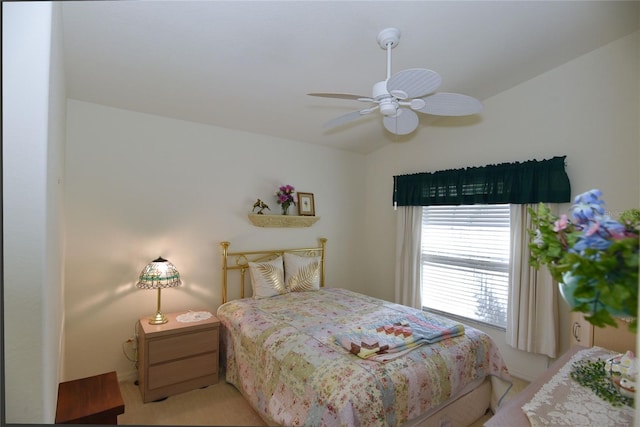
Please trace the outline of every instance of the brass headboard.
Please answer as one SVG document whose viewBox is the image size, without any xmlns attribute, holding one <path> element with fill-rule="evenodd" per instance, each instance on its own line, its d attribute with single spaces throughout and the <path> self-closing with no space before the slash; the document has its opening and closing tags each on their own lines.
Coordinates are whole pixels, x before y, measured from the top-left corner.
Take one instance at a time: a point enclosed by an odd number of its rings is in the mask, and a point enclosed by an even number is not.
<svg viewBox="0 0 640 427">
<path fill-rule="evenodd" d="M 319 238 L 320 247 L 285 249 L 263 250 L 258 251 L 232 252 L 228 251 L 231 242 L 225 241 L 221 242 L 222 252 L 222 272 L 223 276 L 222 285 L 222 304 L 227 303 L 227 297 L 228 273 L 231 270 L 240 270 L 241 298 L 245 297 L 244 287 L 245 279 L 245 273 L 249 267 L 249 262 L 258 262 L 267 261 L 282 256 L 285 252 L 298 254 L 304 256 L 320 256 L 320 286 L 324 287 L 325 271 L 325 254 L 326 238 Z"/>
</svg>

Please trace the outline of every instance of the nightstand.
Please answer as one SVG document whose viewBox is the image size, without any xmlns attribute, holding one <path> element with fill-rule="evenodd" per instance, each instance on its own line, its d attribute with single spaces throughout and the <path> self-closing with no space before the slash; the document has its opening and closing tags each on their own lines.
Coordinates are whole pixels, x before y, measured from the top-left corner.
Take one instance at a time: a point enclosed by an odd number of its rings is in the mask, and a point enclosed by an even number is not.
<svg viewBox="0 0 640 427">
<path fill-rule="evenodd" d="M 526 388 L 499 407 L 496 414 L 484 424 L 484 427 L 495 427 L 532 426 L 529 417 L 522 408 L 532 400 L 541 389 L 552 390 L 557 389 L 555 395 L 547 394 L 547 405 L 539 405 L 535 415 L 544 414 L 547 424 L 553 417 L 548 414 L 563 415 L 567 412 L 577 414 L 582 421 L 578 423 L 569 423 L 565 420 L 544 425 L 582 425 L 586 426 L 605 425 L 633 425 L 633 409 L 626 407 L 614 407 L 604 400 L 600 399 L 593 393 L 594 400 L 589 403 L 577 398 L 582 394 L 574 394 L 573 390 L 585 389 L 570 377 L 570 364 L 578 360 L 588 360 L 605 359 L 616 353 L 600 347 L 590 347 L 575 346 L 555 361 L 550 368 L 529 384 Z M 617 415 L 618 423 L 612 424 L 610 418 L 603 418 L 603 415 Z M 537 420 L 536 425 L 542 425 L 543 421 Z"/>
<path fill-rule="evenodd" d="M 121 393 L 116 372 L 112 371 L 104 374 L 65 382 L 59 384 L 55 424 L 117 424 L 117 417 L 125 412 L 125 406 Z"/>
<path fill-rule="evenodd" d="M 138 344 L 139 354 L 138 379 L 143 402 L 155 401 L 179 393 L 218 383 L 219 349 L 219 321 L 214 315 L 208 319 L 194 322 L 180 322 L 175 319 L 184 312 L 166 314 L 168 322 L 161 325 L 152 325 L 148 323 L 149 317 L 140 318 L 138 325 Z"/>
<path fill-rule="evenodd" d="M 579 312 L 571 312 L 571 317 L 572 327 L 570 339 L 570 346 L 577 345 L 588 347 L 597 346 L 609 349 L 623 354 L 627 351 L 630 350 L 635 352 L 637 336 L 628 330 L 628 322 L 620 319 L 616 319 L 618 326 L 616 327 L 607 326 L 602 328 L 593 326 L 585 318 L 583 313 Z"/>
</svg>

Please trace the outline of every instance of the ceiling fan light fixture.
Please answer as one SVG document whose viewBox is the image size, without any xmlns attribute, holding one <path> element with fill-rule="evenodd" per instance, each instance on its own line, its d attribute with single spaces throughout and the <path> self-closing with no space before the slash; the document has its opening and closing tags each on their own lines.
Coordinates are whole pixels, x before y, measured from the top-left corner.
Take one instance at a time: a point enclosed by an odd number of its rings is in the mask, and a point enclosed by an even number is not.
<svg viewBox="0 0 640 427">
<path fill-rule="evenodd" d="M 391 133 L 397 135 L 407 135 L 415 131 L 419 124 L 419 120 L 417 114 L 411 110 L 399 108 L 395 115 L 383 117 L 383 126 Z"/>
<path fill-rule="evenodd" d="M 401 108 L 397 108 L 394 113 L 387 116 L 389 118 L 397 118 L 403 113 L 403 109 Z"/>
<path fill-rule="evenodd" d="M 476 99 L 469 96 L 455 93 L 436 92 L 442 83 L 442 78 L 438 73 L 432 70 L 420 68 L 406 69 L 391 75 L 391 50 L 398 45 L 400 37 L 400 30 L 396 28 L 385 28 L 378 34 L 377 41 L 381 48 L 387 51 L 387 75 L 385 80 L 378 82 L 373 85 L 371 98 L 359 95 L 335 93 L 309 93 L 309 95 L 331 98 L 354 100 L 375 104 L 367 108 L 351 112 L 335 118 L 326 123 L 324 127 L 330 129 L 356 120 L 363 115 L 368 114 L 379 108 L 383 118 L 383 124 L 386 130 L 393 134 L 400 135 L 406 135 L 416 130 L 419 124 L 419 118 L 415 112 L 440 116 L 460 116 L 476 114 L 482 110 L 482 104 Z"/>
<path fill-rule="evenodd" d="M 392 98 L 389 98 L 381 100 L 380 105 L 380 109 L 381 113 L 385 116 L 394 116 L 397 114 L 398 108 L 398 103 Z"/>
</svg>

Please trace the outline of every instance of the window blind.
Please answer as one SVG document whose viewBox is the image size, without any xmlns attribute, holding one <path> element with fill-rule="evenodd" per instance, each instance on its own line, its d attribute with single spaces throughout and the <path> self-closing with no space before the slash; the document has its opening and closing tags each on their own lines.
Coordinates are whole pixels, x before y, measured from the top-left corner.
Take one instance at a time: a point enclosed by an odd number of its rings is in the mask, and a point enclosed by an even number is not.
<svg viewBox="0 0 640 427">
<path fill-rule="evenodd" d="M 508 294 L 510 221 L 509 204 L 489 205 L 435 206 L 423 207 L 421 264 L 422 268 L 422 300 L 424 308 L 454 315 L 500 327 L 506 327 L 506 318 Z"/>
</svg>

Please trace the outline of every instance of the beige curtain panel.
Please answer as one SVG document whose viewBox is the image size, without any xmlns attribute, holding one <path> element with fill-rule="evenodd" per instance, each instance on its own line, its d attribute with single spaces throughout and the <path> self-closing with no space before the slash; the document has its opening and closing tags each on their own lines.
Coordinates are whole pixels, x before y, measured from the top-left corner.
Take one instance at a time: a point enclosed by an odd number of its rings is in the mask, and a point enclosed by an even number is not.
<svg viewBox="0 0 640 427">
<path fill-rule="evenodd" d="M 527 230 L 532 229 L 532 219 L 527 208 L 531 208 L 537 212 L 538 205 L 524 204 L 526 205 L 511 205 L 511 253 L 513 257 L 511 261 L 509 297 L 507 316 L 506 339 L 507 344 L 517 349 L 533 353 L 543 354 L 555 359 L 557 355 L 559 336 L 558 293 L 558 286 L 546 268 L 538 270 L 529 266 L 529 246 L 530 238 Z M 549 204 L 554 213 L 558 213 L 558 204 Z"/>
</svg>

